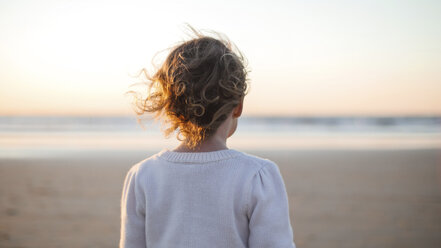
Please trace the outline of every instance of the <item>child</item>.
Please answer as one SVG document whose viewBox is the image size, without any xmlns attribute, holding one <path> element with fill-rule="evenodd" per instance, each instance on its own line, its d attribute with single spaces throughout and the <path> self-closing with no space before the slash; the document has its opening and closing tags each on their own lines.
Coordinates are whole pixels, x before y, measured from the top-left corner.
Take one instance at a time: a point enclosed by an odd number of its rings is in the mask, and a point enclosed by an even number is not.
<svg viewBox="0 0 441 248">
<path fill-rule="evenodd" d="M 139 102 L 139 114 L 146 112 L 154 113 L 170 126 L 165 130 L 168 135 L 176 131 L 182 143 L 173 150 L 164 149 L 155 155 L 136 164 L 129 170 L 125 179 L 121 202 L 121 230 L 120 247 L 177 248 L 213 248 L 246 247 L 291 248 L 295 247 L 289 216 L 289 209 L 286 189 L 277 165 L 271 161 L 228 148 L 225 141 L 236 131 L 238 119 L 241 115 L 247 87 L 247 72 L 240 52 L 235 53 L 230 42 L 223 38 L 213 38 L 196 33 L 197 37 L 175 47 L 168 56 L 163 64 L 150 79 L 151 83 L 148 97 Z"/>
</svg>

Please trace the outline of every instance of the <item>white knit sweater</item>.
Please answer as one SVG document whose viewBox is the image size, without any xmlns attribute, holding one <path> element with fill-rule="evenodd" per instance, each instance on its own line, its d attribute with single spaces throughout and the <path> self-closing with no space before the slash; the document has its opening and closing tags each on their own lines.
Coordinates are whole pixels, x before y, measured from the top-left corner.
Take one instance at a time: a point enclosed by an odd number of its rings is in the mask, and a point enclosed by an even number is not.
<svg viewBox="0 0 441 248">
<path fill-rule="evenodd" d="M 211 152 L 191 153 L 174 152 L 166 149 L 136 164 L 129 170 L 125 179 L 121 202 L 121 230 L 120 247 L 175 248 L 238 248 L 242 247 L 277 248 L 294 248 L 293 233 L 290 222 L 288 199 L 284 183 L 277 165 L 271 161 L 230 149 Z"/>
</svg>

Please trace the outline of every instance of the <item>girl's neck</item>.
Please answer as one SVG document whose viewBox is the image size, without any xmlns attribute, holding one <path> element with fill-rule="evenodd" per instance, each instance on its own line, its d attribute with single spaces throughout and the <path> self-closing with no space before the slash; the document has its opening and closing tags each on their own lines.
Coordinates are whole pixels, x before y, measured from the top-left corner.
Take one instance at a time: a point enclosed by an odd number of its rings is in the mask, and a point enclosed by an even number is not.
<svg viewBox="0 0 441 248">
<path fill-rule="evenodd" d="M 233 111 L 226 119 L 218 128 L 214 134 L 207 139 L 198 144 L 195 148 L 191 148 L 186 145 L 186 142 L 183 142 L 176 148 L 172 151 L 179 152 L 209 152 L 228 149 L 226 142 L 229 137 L 233 134 L 236 129 L 237 123 L 237 117 L 233 118 Z"/>
<path fill-rule="evenodd" d="M 185 142 L 182 142 L 179 146 L 172 150 L 175 152 L 209 152 L 228 149 L 227 145 L 226 144 L 226 140 L 216 136 L 215 136 L 203 141 L 195 147 L 193 149 L 187 146 Z"/>
</svg>

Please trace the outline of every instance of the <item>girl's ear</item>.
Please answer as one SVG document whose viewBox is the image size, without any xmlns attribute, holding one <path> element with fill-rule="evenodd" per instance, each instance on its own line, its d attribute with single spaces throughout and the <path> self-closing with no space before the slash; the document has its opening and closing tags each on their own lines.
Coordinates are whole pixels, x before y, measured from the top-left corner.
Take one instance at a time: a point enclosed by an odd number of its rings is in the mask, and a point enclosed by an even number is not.
<svg viewBox="0 0 441 248">
<path fill-rule="evenodd" d="M 237 118 L 241 116 L 243 108 L 243 97 L 240 102 L 233 110 L 233 118 Z"/>
</svg>

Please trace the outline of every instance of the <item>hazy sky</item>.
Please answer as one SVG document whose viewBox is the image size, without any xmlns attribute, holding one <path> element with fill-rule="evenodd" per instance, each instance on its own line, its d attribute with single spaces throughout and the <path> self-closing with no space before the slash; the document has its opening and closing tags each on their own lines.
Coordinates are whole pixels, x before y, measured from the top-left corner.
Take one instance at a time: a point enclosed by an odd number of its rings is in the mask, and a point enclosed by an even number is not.
<svg viewBox="0 0 441 248">
<path fill-rule="evenodd" d="M 143 67 L 151 68 L 151 61 L 154 54 L 186 38 L 184 23 L 188 23 L 198 29 L 209 29 L 225 33 L 249 59 L 251 89 L 246 99 L 244 113 L 249 115 L 392 114 L 441 114 L 441 1 L 416 0 L 412 1 L 275 1 L 85 1 L 40 1 L 0 0 L 0 114 L 131 114 L 130 98 L 123 95 L 136 80 L 130 77 Z"/>
</svg>

